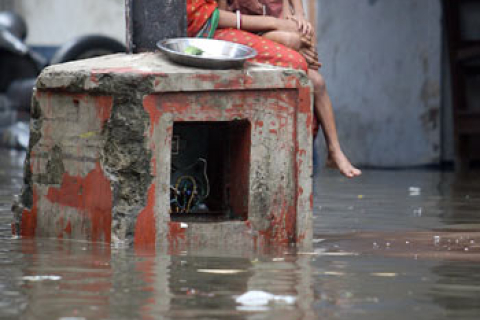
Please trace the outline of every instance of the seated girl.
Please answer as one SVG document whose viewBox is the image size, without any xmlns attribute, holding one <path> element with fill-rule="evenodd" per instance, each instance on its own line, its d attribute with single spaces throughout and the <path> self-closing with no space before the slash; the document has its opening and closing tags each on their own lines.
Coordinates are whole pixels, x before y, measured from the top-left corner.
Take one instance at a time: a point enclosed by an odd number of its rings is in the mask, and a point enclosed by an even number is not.
<svg viewBox="0 0 480 320">
<path fill-rule="evenodd" d="M 361 171 L 353 166 L 342 151 L 338 138 L 332 106 L 323 78 L 318 71 L 320 65 L 315 47 L 313 27 L 303 18 L 303 7 L 301 7 L 301 0 L 269 0 L 269 2 L 281 1 L 279 10 L 268 12 L 266 8 L 262 6 L 263 13 L 276 15 L 241 14 L 230 12 L 226 3 L 221 1 L 219 9 L 217 2 L 213 0 L 187 0 L 188 30 L 188 37 L 200 36 L 229 41 L 250 46 L 258 51 L 258 55 L 251 61 L 301 70 L 306 72 L 314 87 L 314 108 L 315 114 L 322 127 L 328 150 L 327 166 L 337 168 L 345 177 L 352 178 L 360 175 Z M 236 0 L 237 4 L 243 1 L 258 1 L 256 0 Z M 284 11 L 284 9 L 290 10 L 290 3 L 294 12 Z"/>
</svg>

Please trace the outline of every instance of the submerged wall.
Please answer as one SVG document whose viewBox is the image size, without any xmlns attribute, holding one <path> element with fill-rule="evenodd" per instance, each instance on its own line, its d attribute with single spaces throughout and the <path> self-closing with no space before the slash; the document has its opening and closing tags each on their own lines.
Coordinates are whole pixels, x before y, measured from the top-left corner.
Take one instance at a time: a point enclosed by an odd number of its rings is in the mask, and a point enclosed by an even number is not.
<svg viewBox="0 0 480 320">
<path fill-rule="evenodd" d="M 369 0 L 321 0 L 318 7 L 318 30 L 319 54 L 324 66 L 321 70 L 326 79 L 337 117 L 339 136 L 346 152 L 354 163 L 372 166 L 407 166 L 439 163 L 441 154 L 441 68 L 442 46 L 441 4 L 439 0 L 391 0 L 387 1 Z M 322 159 L 325 153 L 321 149 L 318 153 Z M 317 145 L 323 144 L 322 139 L 317 139 Z"/>
</svg>

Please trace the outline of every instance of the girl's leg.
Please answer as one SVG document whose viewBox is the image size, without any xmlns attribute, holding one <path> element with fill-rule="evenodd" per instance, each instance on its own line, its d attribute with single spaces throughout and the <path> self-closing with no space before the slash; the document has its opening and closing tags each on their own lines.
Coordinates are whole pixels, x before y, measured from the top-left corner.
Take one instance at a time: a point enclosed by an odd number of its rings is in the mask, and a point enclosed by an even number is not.
<svg viewBox="0 0 480 320">
<path fill-rule="evenodd" d="M 314 110 L 316 115 L 320 122 L 324 135 L 328 151 L 327 166 L 338 169 L 345 177 L 352 178 L 361 175 L 361 171 L 353 166 L 345 155 L 341 149 L 337 134 L 334 115 L 332 105 L 326 88 L 325 81 L 318 71 L 312 69 L 308 69 L 307 73 L 314 86 Z"/>
</svg>

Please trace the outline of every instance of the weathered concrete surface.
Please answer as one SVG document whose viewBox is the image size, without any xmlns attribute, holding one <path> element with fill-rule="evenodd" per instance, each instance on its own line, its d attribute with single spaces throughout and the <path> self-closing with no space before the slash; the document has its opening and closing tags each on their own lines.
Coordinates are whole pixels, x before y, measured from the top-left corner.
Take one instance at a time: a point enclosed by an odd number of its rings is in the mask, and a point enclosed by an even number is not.
<svg viewBox="0 0 480 320">
<path fill-rule="evenodd" d="M 14 230 L 18 235 L 109 241 L 133 242 L 137 245 L 155 245 L 179 249 L 186 245 L 201 245 L 209 243 L 259 246 L 273 242 L 278 243 L 307 242 L 311 238 L 312 190 L 312 97 L 310 83 L 303 72 L 263 66 L 250 66 L 241 70 L 214 71 L 182 67 L 167 62 L 161 54 L 147 53 L 136 55 L 120 54 L 48 67 L 39 77 L 33 102 L 30 147 L 25 166 L 25 184 L 20 205 L 16 207 Z M 245 119 L 251 125 L 249 169 L 247 185 L 248 217 L 245 221 L 227 221 L 215 223 L 192 223 L 172 222 L 169 214 L 170 194 L 171 142 L 174 122 L 236 121 Z"/>
</svg>

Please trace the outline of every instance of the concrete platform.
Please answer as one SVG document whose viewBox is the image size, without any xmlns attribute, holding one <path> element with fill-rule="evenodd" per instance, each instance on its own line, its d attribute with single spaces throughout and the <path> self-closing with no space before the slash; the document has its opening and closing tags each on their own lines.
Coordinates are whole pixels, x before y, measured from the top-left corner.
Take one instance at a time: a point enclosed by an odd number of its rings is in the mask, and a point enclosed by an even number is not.
<svg viewBox="0 0 480 320">
<path fill-rule="evenodd" d="M 30 145 L 25 167 L 25 184 L 20 202 L 15 207 L 14 233 L 26 237 L 34 236 L 107 242 L 133 242 L 138 246 L 152 245 L 177 249 L 189 245 L 222 245 L 252 247 L 273 244 L 306 243 L 311 239 L 312 191 L 312 92 L 310 83 L 303 72 L 252 64 L 241 70 L 205 70 L 180 66 L 170 63 L 159 52 L 135 55 L 119 54 L 48 67 L 39 76 L 32 105 Z M 172 154 L 172 138 L 175 125 L 182 124 L 229 124 L 227 136 L 215 139 L 228 141 L 228 148 L 219 153 L 229 166 L 218 174 L 222 184 L 216 188 L 226 195 L 217 197 L 224 203 L 220 206 L 234 212 L 219 221 L 172 218 L 170 213 Z M 243 123 L 242 131 L 235 131 L 238 123 Z M 209 174 L 217 175 L 213 167 Z"/>
</svg>

